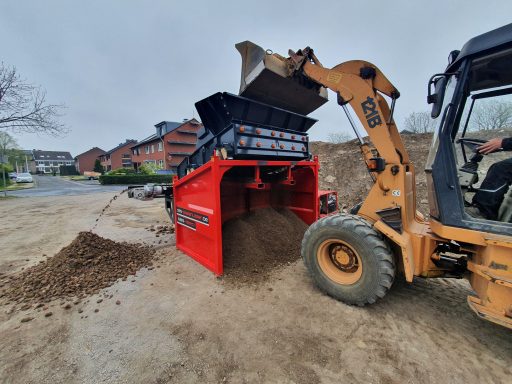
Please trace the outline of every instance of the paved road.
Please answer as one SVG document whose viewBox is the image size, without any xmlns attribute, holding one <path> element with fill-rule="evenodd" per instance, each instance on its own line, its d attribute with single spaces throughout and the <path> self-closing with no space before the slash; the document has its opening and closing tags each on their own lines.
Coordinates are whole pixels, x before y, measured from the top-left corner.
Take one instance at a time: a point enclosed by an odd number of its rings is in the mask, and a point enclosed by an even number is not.
<svg viewBox="0 0 512 384">
<path fill-rule="evenodd" d="M 104 192 L 118 192 L 124 189 L 126 186 L 118 185 L 101 186 L 97 180 L 85 181 L 72 181 L 61 178 L 57 176 L 42 176 L 34 175 L 34 188 L 7 192 L 8 195 L 22 197 L 56 196 L 61 195 L 77 195 Z"/>
</svg>

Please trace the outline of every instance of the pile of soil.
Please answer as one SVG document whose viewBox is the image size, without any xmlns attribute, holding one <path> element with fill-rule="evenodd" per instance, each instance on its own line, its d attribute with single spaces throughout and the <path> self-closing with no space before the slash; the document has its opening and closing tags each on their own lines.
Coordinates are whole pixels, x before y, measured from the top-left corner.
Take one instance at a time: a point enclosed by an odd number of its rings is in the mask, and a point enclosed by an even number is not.
<svg viewBox="0 0 512 384">
<path fill-rule="evenodd" d="M 320 189 L 333 190 L 338 192 L 339 205 L 342 210 L 349 210 L 355 205 L 364 200 L 373 184 L 367 170 L 357 140 L 352 140 L 342 143 L 311 142 L 311 153 L 318 155 L 320 163 L 319 179 Z M 425 214 L 429 212 L 427 196 L 426 180 L 424 169 L 433 134 L 403 134 L 402 138 L 411 160 L 416 170 L 417 202 L 419 211 Z"/>
<path fill-rule="evenodd" d="M 155 252 L 152 248 L 137 244 L 119 243 L 101 237 L 91 232 L 80 232 L 76 238 L 54 256 L 13 276 L 8 277 L 0 283 L 0 296 L 10 304 L 29 303 L 47 303 L 55 299 L 77 297 L 82 298 L 88 295 L 94 294 L 111 285 L 118 279 L 126 279 L 128 275 L 133 275 L 142 267 L 151 266 Z"/>
<path fill-rule="evenodd" d="M 348 210 L 365 199 L 373 184 L 368 174 L 357 140 L 353 140 L 342 143 L 310 142 L 311 154 L 318 155 L 320 163 L 319 177 L 320 189 L 330 189 L 338 192 L 340 208 L 344 210 Z M 424 170 L 432 140 L 432 133 L 421 134 L 417 133 L 408 133 L 401 136 L 416 172 L 417 209 L 425 215 L 429 214 L 426 179 Z M 508 137 L 512 136 L 512 130 L 506 129 L 504 130 L 494 130 L 471 132 L 466 136 L 487 140 L 496 137 Z M 502 154 L 496 153 L 489 156 L 485 156 L 479 168 L 480 177 L 482 181 L 490 164 L 508 157 L 507 152 Z M 460 145 L 455 145 L 456 151 L 460 153 Z"/>
<path fill-rule="evenodd" d="M 265 208 L 226 222 L 223 227 L 223 249 L 224 271 L 225 280 L 237 284 L 248 284 L 266 280 L 272 270 L 295 261 L 300 257 L 301 242 L 307 226 L 302 220 L 288 209 L 278 210 L 271 208 Z"/>
</svg>

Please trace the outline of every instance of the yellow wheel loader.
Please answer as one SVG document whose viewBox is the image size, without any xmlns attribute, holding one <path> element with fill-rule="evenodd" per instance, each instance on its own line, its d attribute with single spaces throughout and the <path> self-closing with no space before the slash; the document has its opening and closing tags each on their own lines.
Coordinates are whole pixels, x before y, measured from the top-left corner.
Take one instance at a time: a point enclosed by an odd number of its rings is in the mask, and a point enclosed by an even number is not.
<svg viewBox="0 0 512 384">
<path fill-rule="evenodd" d="M 475 193 L 487 193 L 491 199 L 497 191 L 479 189 L 482 156 L 477 150 L 482 141 L 472 137 L 470 129 L 477 108 L 484 108 L 490 101 L 504 100 L 512 94 L 512 23 L 469 40 L 460 51 L 451 51 L 446 71 L 433 75 L 428 84 L 428 103 L 432 104 L 432 116 L 437 122 L 426 166 L 430 213 L 428 220 L 416 210 L 415 170 L 393 119 L 394 105 L 400 93 L 375 65 L 361 60 L 348 61 L 331 68 L 324 67 L 309 47 L 295 52 L 289 50 L 289 57 L 280 56 L 247 41 L 236 45 L 242 56 L 242 70 L 241 95 L 307 115 L 327 101 L 327 89 L 333 91 L 358 137 L 367 168 L 374 183 L 367 197 L 349 213 L 322 218 L 309 227 L 302 242 L 302 256 L 305 264 L 315 282 L 321 290 L 339 300 L 356 305 L 371 304 L 383 297 L 391 287 L 397 274 L 401 272 L 409 283 L 416 277 L 467 277 L 475 293 L 468 297 L 468 303 L 479 317 L 512 328 L 512 205 L 507 193 L 500 208 L 499 220 L 489 220 L 469 214 L 470 200 Z M 367 133 L 370 142 L 363 140 L 352 118 L 352 113 L 356 114 Z M 501 187 L 508 190 L 509 183 Z"/>
</svg>

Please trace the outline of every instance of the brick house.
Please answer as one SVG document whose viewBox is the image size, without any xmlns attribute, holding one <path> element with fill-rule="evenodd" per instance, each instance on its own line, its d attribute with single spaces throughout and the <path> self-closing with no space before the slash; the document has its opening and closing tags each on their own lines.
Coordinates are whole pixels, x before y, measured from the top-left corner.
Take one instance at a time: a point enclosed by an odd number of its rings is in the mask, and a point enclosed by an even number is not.
<svg viewBox="0 0 512 384">
<path fill-rule="evenodd" d="M 86 171 L 93 171 L 95 162 L 98 157 L 106 153 L 105 151 L 97 147 L 94 147 L 83 153 L 75 156 L 75 166 L 78 172 L 82 174 Z"/>
<path fill-rule="evenodd" d="M 137 140 L 127 139 L 124 143 L 120 143 L 119 145 L 103 154 L 99 156 L 101 164 L 105 171 L 109 171 L 120 168 L 133 168 L 132 162 L 131 147 L 132 146 L 137 143 Z"/>
<path fill-rule="evenodd" d="M 178 166 L 184 158 L 194 152 L 197 139 L 197 132 L 203 125 L 199 122 L 195 118 L 181 122 L 174 122 L 164 121 L 155 125 L 156 133 L 139 142 L 131 147 L 132 151 L 132 159 L 135 170 L 144 163 L 153 163 L 158 165 L 161 169 L 169 171 L 171 173 L 175 173 Z"/>
<path fill-rule="evenodd" d="M 72 156 L 69 152 L 57 151 L 53 151 L 33 150 L 32 153 L 35 164 L 36 169 L 36 173 L 43 174 L 54 173 L 60 173 L 60 165 L 69 166 L 74 164 L 74 160 Z"/>
</svg>

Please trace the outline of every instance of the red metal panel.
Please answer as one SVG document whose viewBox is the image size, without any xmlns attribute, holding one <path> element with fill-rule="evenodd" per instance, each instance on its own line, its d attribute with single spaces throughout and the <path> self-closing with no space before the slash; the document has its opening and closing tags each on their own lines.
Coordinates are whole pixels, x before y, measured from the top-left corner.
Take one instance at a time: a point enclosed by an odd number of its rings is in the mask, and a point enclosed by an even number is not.
<svg viewBox="0 0 512 384">
<path fill-rule="evenodd" d="M 211 161 L 206 164 L 191 174 L 174 182 L 174 193 L 176 228 L 176 244 L 178 248 L 218 275 L 222 275 L 222 253 L 221 220 L 218 181 L 218 167 Z M 189 211 L 197 215 L 193 221 L 189 216 Z M 196 218 L 204 217 L 208 219 L 208 223 Z M 185 214 L 179 210 L 186 210 Z"/>
<path fill-rule="evenodd" d="M 218 275 L 223 273 L 222 250 L 222 225 L 225 221 L 251 211 L 271 206 L 275 208 L 288 208 L 309 225 L 318 219 L 318 160 L 296 162 L 284 161 L 230 160 L 223 160 L 213 157 L 210 161 L 190 174 L 174 181 L 174 192 L 176 227 L 176 244 L 178 248 Z M 278 168 L 289 167 L 287 180 L 260 179 L 259 167 L 274 167 Z M 244 176 L 237 178 L 238 173 Z"/>
</svg>

